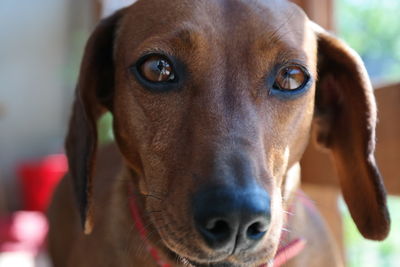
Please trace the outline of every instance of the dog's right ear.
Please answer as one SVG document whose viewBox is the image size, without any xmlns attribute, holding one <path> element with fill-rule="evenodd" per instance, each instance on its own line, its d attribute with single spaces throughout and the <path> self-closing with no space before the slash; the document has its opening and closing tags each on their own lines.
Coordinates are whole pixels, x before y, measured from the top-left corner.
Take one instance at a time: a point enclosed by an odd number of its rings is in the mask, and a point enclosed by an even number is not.
<svg viewBox="0 0 400 267">
<path fill-rule="evenodd" d="M 92 194 L 92 184 L 93 172 L 97 147 L 97 121 L 100 116 L 108 110 L 112 110 L 112 99 L 114 83 L 113 49 L 114 37 L 118 23 L 125 10 L 121 10 L 113 15 L 101 21 L 89 39 L 86 46 L 75 93 L 75 100 L 73 106 L 73 110 L 66 139 L 66 150 L 69 166 L 69 171 L 72 177 L 75 194 L 78 202 L 82 225 L 86 234 L 91 233 L 93 225 Z"/>
</svg>

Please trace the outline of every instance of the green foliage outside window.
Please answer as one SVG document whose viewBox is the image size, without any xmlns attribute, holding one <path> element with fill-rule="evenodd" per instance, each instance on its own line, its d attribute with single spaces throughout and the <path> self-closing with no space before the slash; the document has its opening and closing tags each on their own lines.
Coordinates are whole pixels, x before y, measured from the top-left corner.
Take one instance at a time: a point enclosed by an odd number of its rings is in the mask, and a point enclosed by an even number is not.
<svg viewBox="0 0 400 267">
<path fill-rule="evenodd" d="M 374 82 L 389 82 L 400 81 L 400 0 L 336 0 L 336 21 L 338 34 L 360 54 L 366 65 L 369 73 Z"/>
<path fill-rule="evenodd" d="M 341 205 L 343 211 L 344 233 L 344 239 L 346 248 L 347 266 L 352 267 L 368 266 L 369 267 L 396 267 L 400 266 L 400 214 L 399 210 L 400 204 L 400 197 L 389 197 L 389 209 L 391 216 L 392 223 L 391 227 L 391 231 L 388 238 L 384 242 L 369 241 L 364 239 L 358 231 L 348 211 L 344 206 L 344 204 Z"/>
<path fill-rule="evenodd" d="M 114 141 L 114 137 L 112 125 L 113 121 L 113 117 L 111 113 L 107 112 L 100 118 L 97 124 L 99 137 L 99 144 L 104 145 Z"/>
<path fill-rule="evenodd" d="M 360 54 L 365 64 L 373 82 L 400 82 L 400 0 L 336 0 L 336 19 L 338 35 Z M 400 266 L 400 198 L 396 197 L 389 197 L 389 208 L 392 219 L 392 223 L 391 232 L 388 238 L 383 242 L 368 241 L 363 238 L 356 228 L 347 210 L 343 207 L 344 223 L 344 237 L 346 245 L 347 265 L 351 267 L 367 266 L 392 267 Z"/>
</svg>

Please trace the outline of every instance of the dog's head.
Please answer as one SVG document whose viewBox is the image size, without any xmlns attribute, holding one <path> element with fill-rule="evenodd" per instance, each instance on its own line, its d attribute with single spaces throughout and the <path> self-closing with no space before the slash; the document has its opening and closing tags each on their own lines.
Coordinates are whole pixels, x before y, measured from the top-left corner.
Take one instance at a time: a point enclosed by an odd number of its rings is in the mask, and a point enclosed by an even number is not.
<svg viewBox="0 0 400 267">
<path fill-rule="evenodd" d="M 362 61 L 350 48 L 311 22 L 297 6 L 286 1 L 202 0 L 140 0 L 133 5 L 120 11 L 101 22 L 88 42 L 83 60 L 67 142 L 67 152 L 83 219 L 87 231 L 91 226 L 91 188 L 97 143 L 96 120 L 106 111 L 113 113 L 115 138 L 127 165 L 135 173 L 133 181 L 141 194 L 155 196 L 142 199 L 149 222 L 161 237 L 163 246 L 189 261 L 201 263 L 259 264 L 272 259 L 278 245 L 284 216 L 283 189 L 291 169 L 296 168 L 309 139 L 311 125 L 314 120 L 318 126 L 317 142 L 330 149 L 337 167 L 345 200 L 360 231 L 366 238 L 381 239 L 387 235 L 389 222 L 385 199 L 385 192 L 374 158 L 376 110 L 372 89 Z"/>
</svg>

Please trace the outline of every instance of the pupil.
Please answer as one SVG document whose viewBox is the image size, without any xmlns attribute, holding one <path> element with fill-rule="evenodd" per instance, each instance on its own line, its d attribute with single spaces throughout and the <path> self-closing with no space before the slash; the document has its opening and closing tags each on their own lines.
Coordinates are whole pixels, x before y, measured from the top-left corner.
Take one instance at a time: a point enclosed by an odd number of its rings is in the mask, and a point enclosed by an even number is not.
<svg viewBox="0 0 400 267">
<path fill-rule="evenodd" d="M 283 74 L 284 79 L 290 78 L 290 77 L 292 74 L 293 70 L 292 70 L 288 68 L 286 68 L 284 73 Z"/>
<path fill-rule="evenodd" d="M 171 71 L 169 63 L 166 61 L 161 59 L 156 62 L 156 68 L 158 72 L 159 78 L 158 76 L 158 81 L 160 81 L 165 80 L 169 78 L 174 78 L 169 76 L 171 76 Z"/>
<path fill-rule="evenodd" d="M 166 63 L 165 65 L 165 61 L 161 60 L 159 60 L 157 64 L 157 67 L 160 72 L 163 72 L 163 68 L 164 70 Z"/>
</svg>

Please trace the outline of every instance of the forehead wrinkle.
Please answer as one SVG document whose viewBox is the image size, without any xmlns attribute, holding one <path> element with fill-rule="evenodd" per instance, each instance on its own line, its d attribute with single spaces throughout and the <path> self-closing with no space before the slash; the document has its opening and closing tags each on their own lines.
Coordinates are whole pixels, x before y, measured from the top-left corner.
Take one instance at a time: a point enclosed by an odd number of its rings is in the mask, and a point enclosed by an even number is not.
<svg viewBox="0 0 400 267">
<path fill-rule="evenodd" d="M 273 62 L 276 64 L 283 64 L 291 62 L 297 63 L 307 67 L 308 63 L 308 57 L 306 53 L 302 50 L 297 47 L 294 47 L 290 45 L 283 45 L 279 47 L 278 47 L 273 51 L 274 55 L 273 58 L 274 58 Z M 270 55 L 271 53 L 271 49 L 267 50 L 262 50 L 261 54 L 265 54 Z"/>
<path fill-rule="evenodd" d="M 290 45 L 294 46 L 300 43 L 304 39 L 306 34 L 305 29 L 293 27 L 294 26 L 287 25 L 287 23 L 284 23 L 269 31 L 259 31 L 259 33 L 256 37 L 256 41 L 258 42 L 258 46 L 262 49 L 268 50 L 275 46 L 286 45 Z"/>
<path fill-rule="evenodd" d="M 265 8 L 265 15 L 259 17 L 263 25 L 261 29 L 260 29 L 258 24 L 258 29 L 256 37 L 257 40 L 265 40 L 266 47 L 277 43 L 281 40 L 285 40 L 295 42 L 297 38 L 304 36 L 304 32 L 305 30 L 303 25 L 308 19 L 304 12 L 296 5 L 292 3 L 288 2 L 281 2 L 281 4 L 285 4 L 286 8 L 282 9 L 282 5 L 273 5 L 276 7 L 272 13 L 271 10 L 271 3 L 269 3 L 269 8 Z"/>
<path fill-rule="evenodd" d="M 308 63 L 310 65 L 308 51 L 304 50 L 303 43 L 306 38 L 306 32 L 301 32 L 294 30 L 288 29 L 288 31 L 281 31 L 281 33 L 277 34 L 274 32 L 265 33 L 261 35 L 255 40 L 253 48 L 263 57 L 273 59 L 279 63 L 296 62 L 303 65 L 307 67 Z M 270 38 L 272 33 L 276 38 Z"/>
<path fill-rule="evenodd" d="M 242 45 L 253 46 L 255 43 L 265 50 L 271 50 L 271 48 L 290 43 L 295 47 L 304 38 L 304 28 L 300 22 L 308 19 L 304 14 L 295 4 L 270 0 L 266 1 L 262 0 L 247 0 L 247 2 L 252 2 L 252 5 L 244 5 L 245 0 L 228 0 L 221 3 L 225 3 L 223 10 L 224 10 L 224 39 L 229 40 L 228 46 L 233 50 Z M 238 19 L 243 22 L 237 23 Z"/>
<path fill-rule="evenodd" d="M 309 64 L 307 52 L 303 49 L 302 42 L 292 42 L 289 40 L 284 40 L 282 39 L 276 40 L 273 44 L 269 38 L 268 40 L 268 35 L 264 35 L 264 36 L 255 40 L 253 44 L 251 49 L 257 56 L 256 60 L 267 60 L 273 64 L 293 62 L 293 61 L 306 66 Z"/>
</svg>

